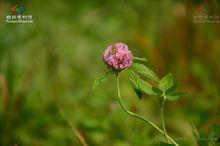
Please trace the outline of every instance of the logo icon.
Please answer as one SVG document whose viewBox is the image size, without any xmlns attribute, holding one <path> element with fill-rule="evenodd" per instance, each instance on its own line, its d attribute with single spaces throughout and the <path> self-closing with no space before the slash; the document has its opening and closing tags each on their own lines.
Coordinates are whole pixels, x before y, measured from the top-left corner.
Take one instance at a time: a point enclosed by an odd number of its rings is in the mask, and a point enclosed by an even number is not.
<svg viewBox="0 0 220 146">
<path fill-rule="evenodd" d="M 22 14 L 27 11 L 26 10 L 23 6 L 19 5 L 21 4 L 15 4 L 17 5 L 13 5 L 10 9 L 11 13 L 12 13 L 11 15 L 7 15 L 5 19 L 5 22 L 8 23 L 31 23 L 35 22 L 33 20 L 33 18 L 31 14 Z"/>
<path fill-rule="evenodd" d="M 25 10 L 26 9 L 18 4 L 16 5 L 15 5 L 11 8 L 11 12 L 14 14 L 20 14 L 24 12 Z"/>
</svg>

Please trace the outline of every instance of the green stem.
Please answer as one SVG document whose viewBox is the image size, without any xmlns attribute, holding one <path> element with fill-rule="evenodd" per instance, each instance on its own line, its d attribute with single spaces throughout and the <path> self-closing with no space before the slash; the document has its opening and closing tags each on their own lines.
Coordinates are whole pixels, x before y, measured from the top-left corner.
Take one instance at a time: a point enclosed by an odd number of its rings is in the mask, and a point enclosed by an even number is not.
<svg viewBox="0 0 220 146">
<path fill-rule="evenodd" d="M 123 105 L 120 93 L 119 78 L 118 73 L 116 73 L 116 78 L 117 92 L 119 100 L 119 103 L 122 109 L 128 114 L 136 118 L 145 122 L 154 128 L 160 133 L 164 135 L 165 133 L 158 127 L 153 123 L 147 119 L 145 119 L 137 114 L 130 111 L 126 109 L 127 108 Z M 168 139 L 176 146 L 179 146 L 179 144 L 178 144 L 168 135 L 167 134 Z"/>
<path fill-rule="evenodd" d="M 166 98 L 163 96 L 162 95 L 163 99 L 160 110 L 161 114 L 161 120 L 164 133 L 164 135 L 168 143 L 170 142 L 168 137 L 166 129 L 164 120 L 163 109 Z"/>
</svg>

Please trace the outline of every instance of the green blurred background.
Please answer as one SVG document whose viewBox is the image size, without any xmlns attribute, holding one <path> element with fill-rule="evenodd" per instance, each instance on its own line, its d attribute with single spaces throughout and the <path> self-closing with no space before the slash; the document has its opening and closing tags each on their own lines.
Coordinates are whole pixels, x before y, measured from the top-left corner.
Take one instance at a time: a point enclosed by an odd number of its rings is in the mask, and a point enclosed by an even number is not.
<svg viewBox="0 0 220 146">
<path fill-rule="evenodd" d="M 15 145 L 20 146 L 80 146 L 79 137 L 83 138 L 88 145 L 93 146 L 148 146 L 157 145 L 163 137 L 146 124 L 130 117 L 121 110 L 118 104 L 115 89 L 115 78 L 111 76 L 101 89 L 92 92 L 93 81 L 99 76 L 105 73 L 106 67 L 102 61 L 102 52 L 108 45 L 118 42 L 125 42 L 137 57 L 145 57 L 149 60 L 146 64 L 156 72 L 160 78 L 168 72 L 172 72 L 177 80 L 181 85 L 181 91 L 188 91 L 187 95 L 177 102 L 167 102 L 165 109 L 165 119 L 168 133 L 184 146 L 195 146 L 197 142 L 194 138 L 191 123 L 200 131 L 208 133 L 210 126 L 214 123 L 220 126 L 220 23 L 194 23 L 193 18 L 200 15 L 220 15 L 220 2 L 216 0 L 197 0 L 193 1 L 189 0 L 182 1 L 174 0 L 135 0 L 131 1 L 125 0 L 91 0 L 87 1 L 69 0 L 30 0 L 24 1 L 20 0 L 2 0 L 0 4 L 0 14 L 1 18 L 0 31 L 0 145 L 5 146 Z M 129 109 L 151 119 L 160 127 L 159 104 L 156 98 L 145 95 L 142 100 L 138 100 L 128 81 L 126 74 L 121 74 L 121 87 L 123 100 Z M 5 24 L 5 16 L 11 15 L 10 8 L 16 4 L 20 4 L 25 7 L 25 13 L 33 16 L 34 24 Z"/>
</svg>

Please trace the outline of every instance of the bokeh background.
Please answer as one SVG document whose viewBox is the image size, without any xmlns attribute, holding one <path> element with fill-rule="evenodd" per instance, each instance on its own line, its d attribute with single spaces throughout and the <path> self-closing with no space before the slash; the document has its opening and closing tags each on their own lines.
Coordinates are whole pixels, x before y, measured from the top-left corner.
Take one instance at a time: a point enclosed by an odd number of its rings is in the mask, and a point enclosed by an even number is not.
<svg viewBox="0 0 220 146">
<path fill-rule="evenodd" d="M 220 125 L 220 23 L 194 23 L 194 17 L 201 15 L 220 15 L 220 2 L 216 0 L 187 0 L 183 1 L 171 0 L 139 0 L 135 1 L 121 0 L 92 0 L 88 1 L 68 0 L 29 0 L 25 1 L 13 0 L 2 0 L 0 4 L 0 106 L 0 146 L 67 146 L 71 145 L 75 146 L 82 145 L 82 140 L 90 146 L 147 146 L 158 145 L 163 137 L 146 124 L 130 117 L 121 110 L 116 97 L 114 76 L 110 77 L 106 83 L 98 90 L 92 91 L 93 80 L 105 73 L 106 67 L 102 61 L 102 52 L 108 45 L 118 42 L 125 42 L 136 56 L 148 58 L 146 64 L 156 72 L 160 78 L 169 72 L 173 73 L 177 81 L 181 83 L 181 91 L 188 91 L 187 95 L 177 102 L 167 102 L 165 108 L 165 119 L 168 133 L 184 146 L 196 146 L 196 141 L 193 135 L 193 124 L 200 133 L 207 134 L 212 124 Z M 151 119 L 160 127 L 159 104 L 156 98 L 145 95 L 142 100 L 138 100 L 128 81 L 126 74 L 121 74 L 121 86 L 123 101 L 129 109 Z M 5 17 L 12 14 L 9 9 L 16 4 L 20 4 L 25 7 L 25 13 L 33 16 L 34 24 L 5 24 Z"/>
</svg>

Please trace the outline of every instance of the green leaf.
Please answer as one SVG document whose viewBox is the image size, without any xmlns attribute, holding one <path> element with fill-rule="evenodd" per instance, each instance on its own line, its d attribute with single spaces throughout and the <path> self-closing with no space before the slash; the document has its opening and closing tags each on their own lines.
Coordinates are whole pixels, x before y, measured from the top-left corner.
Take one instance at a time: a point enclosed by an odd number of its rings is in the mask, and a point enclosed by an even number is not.
<svg viewBox="0 0 220 146">
<path fill-rule="evenodd" d="M 128 70 L 129 72 L 128 71 L 129 75 L 129 80 L 132 84 L 133 88 L 138 89 L 139 88 L 138 81 L 140 78 L 136 73 L 131 70 Z"/>
<path fill-rule="evenodd" d="M 184 92 L 180 93 L 175 93 L 166 95 L 166 99 L 170 100 L 171 101 L 176 101 L 177 100 L 182 96 L 186 94 L 187 94 L 187 92 Z"/>
<path fill-rule="evenodd" d="M 153 91 L 152 90 L 152 86 L 147 82 L 141 79 L 140 79 L 138 83 L 141 90 L 144 92 L 149 95 L 155 95 Z"/>
<path fill-rule="evenodd" d="M 173 75 L 170 73 L 169 73 L 163 77 L 159 83 L 159 88 L 165 90 L 166 90 L 172 86 L 173 86 Z"/>
<path fill-rule="evenodd" d="M 93 86 L 93 90 L 94 90 L 100 87 L 104 82 L 107 78 L 107 77 L 108 76 L 104 75 L 100 77 L 95 80 Z"/>
<path fill-rule="evenodd" d="M 166 90 L 165 93 L 166 95 L 171 93 L 175 91 L 177 89 L 178 85 L 177 83 L 175 84 Z"/>
<path fill-rule="evenodd" d="M 134 60 L 142 61 L 146 61 L 148 60 L 144 57 L 139 58 L 141 57 L 133 57 Z"/>
<path fill-rule="evenodd" d="M 181 97 L 177 95 L 174 95 L 170 94 L 172 95 L 166 95 L 166 99 L 170 100 L 171 101 L 176 101 Z"/>
<path fill-rule="evenodd" d="M 156 94 L 158 95 L 162 95 L 163 93 L 163 91 L 156 87 L 152 87 L 152 91 Z"/>
<path fill-rule="evenodd" d="M 153 91 L 151 90 L 152 86 L 148 83 L 140 78 L 134 71 L 130 70 L 129 71 L 129 79 L 132 84 L 132 85 L 134 89 L 138 89 L 146 93 L 146 94 L 153 95 L 154 95 Z"/>
<path fill-rule="evenodd" d="M 142 93 L 141 90 L 137 89 L 134 88 L 134 90 L 139 99 L 143 98 L 142 97 Z"/>
<path fill-rule="evenodd" d="M 162 142 L 161 141 L 160 146 L 175 146 L 175 145 Z"/>
<path fill-rule="evenodd" d="M 139 87 L 139 82 L 138 84 L 139 77 L 136 73 L 131 70 L 127 70 L 129 71 L 129 81 L 130 81 L 135 92 L 139 99 L 143 98 L 142 97 L 142 93 Z"/>
<path fill-rule="evenodd" d="M 133 64 L 131 69 L 132 69 L 136 72 L 153 80 L 159 82 L 159 78 L 157 76 L 151 69 L 144 65 L 139 63 L 135 63 Z"/>
</svg>

